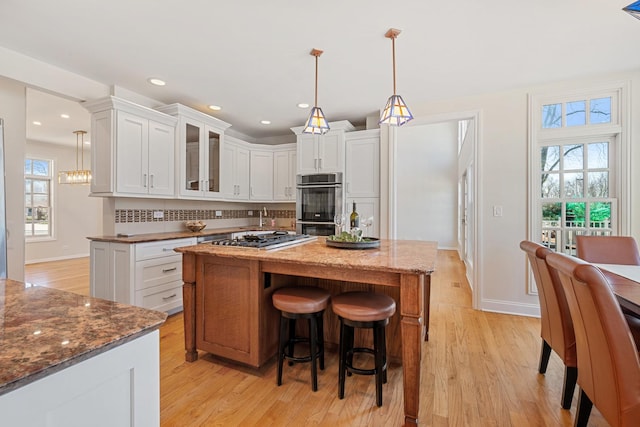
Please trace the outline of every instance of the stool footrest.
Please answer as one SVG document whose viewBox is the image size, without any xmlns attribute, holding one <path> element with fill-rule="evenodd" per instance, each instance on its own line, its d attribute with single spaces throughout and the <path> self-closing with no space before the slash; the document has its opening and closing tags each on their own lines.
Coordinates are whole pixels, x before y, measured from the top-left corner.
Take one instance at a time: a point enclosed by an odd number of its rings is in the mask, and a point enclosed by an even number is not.
<svg viewBox="0 0 640 427">
<path fill-rule="evenodd" d="M 375 351 L 370 348 L 365 348 L 357 347 L 359 348 L 354 348 L 347 351 L 347 359 L 345 362 L 345 367 L 348 373 L 353 373 L 361 375 L 374 375 L 378 372 L 376 368 L 368 369 L 364 369 L 355 367 L 348 361 L 353 359 L 352 358 L 355 353 L 366 353 L 375 356 Z M 381 369 L 383 371 L 387 369 L 386 359 Z"/>
</svg>

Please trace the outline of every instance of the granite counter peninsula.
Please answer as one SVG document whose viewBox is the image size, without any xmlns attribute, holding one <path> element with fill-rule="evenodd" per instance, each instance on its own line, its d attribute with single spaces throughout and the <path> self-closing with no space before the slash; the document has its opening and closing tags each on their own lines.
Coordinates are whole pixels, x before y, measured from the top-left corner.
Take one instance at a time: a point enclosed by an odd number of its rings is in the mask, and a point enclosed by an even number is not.
<svg viewBox="0 0 640 427">
<path fill-rule="evenodd" d="M 8 280 L 0 279 L 0 424 L 10 426 L 72 426 L 159 425 L 159 329 L 167 314 L 49 288 Z"/>
<path fill-rule="evenodd" d="M 386 293 L 396 300 L 397 310 L 388 327 L 388 354 L 400 360 L 403 366 L 404 407 L 406 425 L 418 425 L 421 343 L 428 334 L 430 275 L 435 269 L 437 246 L 436 242 L 397 240 L 381 240 L 379 249 L 349 250 L 328 247 L 320 236 L 316 242 L 270 250 L 202 244 L 174 249 L 183 254 L 183 293 L 186 361 L 197 361 L 199 349 L 221 357 L 252 366 L 260 366 L 277 353 L 278 314 L 271 302 L 271 295 L 279 287 L 295 285 L 320 286 L 335 294 L 351 290 L 366 290 Z M 328 309 L 325 313 L 325 340 L 329 347 L 338 343 L 338 318 Z"/>
</svg>

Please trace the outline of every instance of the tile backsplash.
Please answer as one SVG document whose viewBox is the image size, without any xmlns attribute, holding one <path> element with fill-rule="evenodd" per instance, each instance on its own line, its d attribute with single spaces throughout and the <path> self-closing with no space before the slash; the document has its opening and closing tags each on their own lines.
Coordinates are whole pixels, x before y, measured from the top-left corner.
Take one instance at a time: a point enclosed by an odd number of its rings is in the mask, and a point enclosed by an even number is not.
<svg viewBox="0 0 640 427">
<path fill-rule="evenodd" d="M 259 211 L 247 209 L 115 209 L 115 224 L 136 223 L 146 223 L 169 222 L 175 221 L 182 222 L 192 220 L 201 220 L 254 219 L 259 217 Z M 267 218 L 288 219 L 295 219 L 296 215 L 295 209 L 276 209 L 274 210 L 267 210 Z M 162 218 L 156 218 L 154 213 L 160 211 L 163 213 Z M 221 217 L 215 214 L 221 212 Z M 252 215 L 248 215 L 251 211 Z"/>
</svg>

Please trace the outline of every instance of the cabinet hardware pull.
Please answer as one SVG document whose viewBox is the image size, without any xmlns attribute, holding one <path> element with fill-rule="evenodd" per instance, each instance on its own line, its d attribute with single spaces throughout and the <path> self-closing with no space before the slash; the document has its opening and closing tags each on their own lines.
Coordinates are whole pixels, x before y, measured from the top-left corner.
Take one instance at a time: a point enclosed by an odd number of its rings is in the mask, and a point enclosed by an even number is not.
<svg viewBox="0 0 640 427">
<path fill-rule="evenodd" d="M 147 174 L 143 174 L 143 187 L 145 187 L 146 189 L 147 185 Z"/>
<path fill-rule="evenodd" d="M 171 295 L 166 297 L 162 297 L 163 300 L 168 300 L 177 296 L 177 294 L 175 293 Z"/>
<path fill-rule="evenodd" d="M 168 252 L 173 251 L 173 248 L 162 248 L 163 253 L 164 252 Z"/>
<path fill-rule="evenodd" d="M 321 157 L 320 159 L 318 159 L 319 167 L 320 171 L 322 168 L 322 160 L 323 160 Z"/>
<path fill-rule="evenodd" d="M 150 174 L 150 188 L 154 188 L 154 174 Z"/>
<path fill-rule="evenodd" d="M 171 268 L 163 269 L 162 272 L 165 273 L 175 271 L 177 270 L 177 267 L 175 267 Z"/>
</svg>

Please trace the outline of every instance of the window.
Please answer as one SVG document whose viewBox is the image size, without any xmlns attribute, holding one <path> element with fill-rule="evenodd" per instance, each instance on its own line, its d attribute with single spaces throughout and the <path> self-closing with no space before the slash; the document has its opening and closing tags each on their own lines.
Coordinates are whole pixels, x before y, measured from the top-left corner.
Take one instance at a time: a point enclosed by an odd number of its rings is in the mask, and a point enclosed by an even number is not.
<svg viewBox="0 0 640 427">
<path fill-rule="evenodd" d="M 628 91 L 628 84 L 623 84 L 564 94 L 536 95 L 530 96 L 529 183 L 529 238 L 559 252 L 575 255 L 575 235 L 610 235 L 629 233 L 630 179 L 629 142 L 625 127 L 621 124 L 628 121 L 628 101 L 625 95 Z"/>
<path fill-rule="evenodd" d="M 52 160 L 30 159 L 25 159 L 25 238 L 44 238 L 52 236 L 51 217 L 52 208 L 51 203 Z"/>
</svg>

